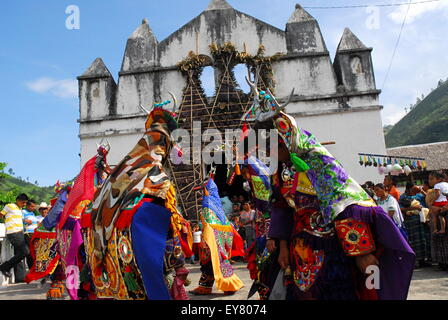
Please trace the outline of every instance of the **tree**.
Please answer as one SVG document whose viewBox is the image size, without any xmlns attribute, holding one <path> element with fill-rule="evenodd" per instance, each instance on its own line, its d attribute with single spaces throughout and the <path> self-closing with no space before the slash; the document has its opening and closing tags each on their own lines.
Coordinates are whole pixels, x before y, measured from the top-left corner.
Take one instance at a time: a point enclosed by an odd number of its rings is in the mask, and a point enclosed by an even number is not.
<svg viewBox="0 0 448 320">
<path fill-rule="evenodd" d="M 11 190 L 5 193 L 0 192 L 0 203 L 3 205 L 10 203 L 14 203 L 17 196 L 19 195 L 20 191 L 17 187 L 15 187 Z"/>
<path fill-rule="evenodd" d="M 4 180 L 5 179 L 7 175 L 5 174 L 3 170 L 4 170 L 7 165 L 7 163 L 1 162 L 0 163 L 0 182 Z"/>
<path fill-rule="evenodd" d="M 438 82 L 437 88 L 438 87 L 439 87 L 443 85 L 444 83 L 444 82 L 441 78 Z"/>
</svg>

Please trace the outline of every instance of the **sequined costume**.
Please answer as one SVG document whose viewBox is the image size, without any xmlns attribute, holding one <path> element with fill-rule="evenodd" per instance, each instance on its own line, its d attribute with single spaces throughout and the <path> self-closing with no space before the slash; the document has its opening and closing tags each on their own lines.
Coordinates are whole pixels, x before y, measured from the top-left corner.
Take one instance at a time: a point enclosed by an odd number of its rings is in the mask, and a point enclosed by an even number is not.
<svg viewBox="0 0 448 320">
<path fill-rule="evenodd" d="M 52 207 L 48 214 L 38 226 L 35 231 L 30 241 L 30 251 L 33 261 L 33 265 L 29 272 L 25 278 L 25 282 L 29 283 L 46 277 L 50 277 L 51 281 L 50 287 L 47 293 L 47 299 L 61 299 L 65 289 L 64 281 L 65 275 L 60 264 L 60 252 L 57 238 L 56 225 L 66 203 L 71 189 L 71 185 L 65 185 L 58 182 L 55 187 L 56 196 L 51 202 Z"/>
<path fill-rule="evenodd" d="M 271 218 L 268 237 L 278 242 L 282 240 L 286 242 L 289 249 L 289 268 L 285 270 L 287 284 L 287 299 L 406 299 L 410 283 L 415 257 L 414 253 L 390 218 L 366 193 L 355 180 L 350 177 L 339 162 L 322 146 L 312 134 L 298 127 L 294 118 L 283 112 L 286 104 L 280 105 L 270 91 L 260 93 L 256 86 L 257 80 L 252 82 L 248 79 L 255 98 L 252 108 L 244 115 L 242 120 L 269 123 L 278 131 L 279 141 L 289 152 L 289 160 L 280 163 L 277 171 L 272 177 L 272 194 L 270 198 Z M 366 286 L 366 275 L 361 273 L 356 265 L 356 257 L 363 257 L 369 254 L 375 255 L 379 262 L 379 283 L 371 287 Z M 259 285 L 259 292 L 264 289 L 262 298 L 268 298 L 276 275 L 271 273 L 270 277 Z M 268 270 L 276 272 L 275 261 L 266 258 L 265 262 L 270 262 Z"/>
<path fill-rule="evenodd" d="M 268 263 L 273 259 L 267 251 L 265 246 L 270 222 L 270 207 L 269 202 L 272 190 L 270 174 L 269 170 L 260 160 L 253 156 L 249 156 L 244 159 L 242 173 L 244 178 L 249 183 L 252 197 L 255 207 L 256 217 L 255 215 L 256 236 L 256 240 L 251 248 L 248 248 L 247 252 L 248 268 L 250 272 L 250 277 L 255 281 L 249 293 L 250 298 L 257 290 L 262 300 L 266 298 L 265 291 L 265 286 L 266 279 L 270 273 L 268 267 L 272 264 Z M 262 268 L 266 271 L 261 272 Z M 278 269 L 273 272 L 278 271 Z"/>
<path fill-rule="evenodd" d="M 92 201 L 95 191 L 101 184 L 106 176 L 110 171 L 106 158 L 110 148 L 108 142 L 98 145 L 97 154 L 86 162 L 74 183 L 68 200 L 61 214 L 57 227 L 57 238 L 60 257 L 60 266 L 65 277 L 66 285 L 70 298 L 74 300 L 83 299 L 88 299 L 88 291 L 84 289 L 85 284 L 81 284 L 80 277 L 80 272 L 83 268 L 85 263 L 85 255 L 83 239 L 81 231 L 81 216 Z"/>
<path fill-rule="evenodd" d="M 52 280 L 47 296 L 48 299 L 61 299 L 66 287 L 71 299 L 78 300 L 78 290 L 82 296 L 84 292 L 79 285 L 79 273 L 85 261 L 83 250 L 83 244 L 80 225 L 80 217 L 91 201 L 98 183 L 102 182 L 104 171 L 108 170 L 106 156 L 110 148 L 108 144 L 99 144 L 97 155 L 88 160 L 81 170 L 73 185 L 65 187 L 57 184 L 56 190 L 60 195 L 58 199 L 54 201 L 54 207 L 38 228 L 35 236 L 32 240 L 32 248 L 36 258 L 35 266 L 30 271 L 26 278 L 27 282 L 40 279 L 51 274 Z"/>
<path fill-rule="evenodd" d="M 136 145 L 113 170 L 102 186 L 97 191 L 90 207 L 86 210 L 81 219 L 87 260 L 83 273 L 90 282 L 90 289 L 98 299 L 151 299 L 156 300 L 183 299 L 187 298 L 183 284 L 188 273 L 184 266 L 184 259 L 179 239 L 184 219 L 177 209 L 176 194 L 174 187 L 163 166 L 172 147 L 170 132 L 178 127 L 173 114 L 161 108 L 155 108 L 148 115 L 145 125 L 146 132 Z"/>
<path fill-rule="evenodd" d="M 229 260 L 232 256 L 232 247 L 235 230 L 223 211 L 216 184 L 213 179 L 209 179 L 206 185 L 206 195 L 203 196 L 202 206 L 200 214 L 203 229 L 200 247 L 201 276 L 199 282 L 199 287 L 189 292 L 193 294 L 200 295 L 211 294 L 213 285 L 216 282 L 217 289 L 222 291 L 226 294 L 233 294 L 243 287 L 243 283 L 234 272 Z"/>
</svg>

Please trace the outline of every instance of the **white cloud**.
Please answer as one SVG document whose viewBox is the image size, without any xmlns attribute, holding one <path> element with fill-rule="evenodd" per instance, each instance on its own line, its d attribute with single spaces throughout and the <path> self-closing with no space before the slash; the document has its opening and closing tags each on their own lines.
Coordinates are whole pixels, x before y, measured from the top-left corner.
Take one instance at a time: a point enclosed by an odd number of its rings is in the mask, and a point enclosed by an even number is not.
<svg viewBox="0 0 448 320">
<path fill-rule="evenodd" d="M 386 105 L 382 111 L 382 115 L 383 125 L 394 125 L 406 115 L 405 111 L 401 108 L 396 105 L 392 104 L 388 104 L 390 105 Z"/>
<path fill-rule="evenodd" d="M 428 12 L 435 11 L 439 11 L 448 8 L 448 2 L 444 1 L 440 1 L 438 2 L 432 2 L 416 4 L 411 5 L 406 21 L 409 24 L 413 22 Z M 408 11 L 408 5 L 399 6 L 399 7 L 387 16 L 394 22 L 398 24 L 402 24 L 407 11 Z"/>
<path fill-rule="evenodd" d="M 42 77 L 35 80 L 26 83 L 27 87 L 34 92 L 43 94 L 48 93 L 61 98 L 76 98 L 78 95 L 78 84 L 76 80 L 72 79 L 65 79 L 59 80 L 46 77 Z"/>
</svg>

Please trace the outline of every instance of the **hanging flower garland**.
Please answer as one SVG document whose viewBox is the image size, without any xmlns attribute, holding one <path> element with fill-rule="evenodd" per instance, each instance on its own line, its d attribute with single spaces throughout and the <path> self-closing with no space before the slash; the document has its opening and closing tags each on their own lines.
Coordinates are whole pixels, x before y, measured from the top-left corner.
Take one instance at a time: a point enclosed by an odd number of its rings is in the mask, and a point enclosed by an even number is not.
<svg viewBox="0 0 448 320">
<path fill-rule="evenodd" d="M 243 63 L 249 68 L 250 72 L 255 73 L 256 68 L 260 68 L 260 85 L 268 87 L 274 94 L 275 83 L 272 65 L 273 62 L 277 60 L 284 54 L 278 53 L 272 56 L 264 56 L 265 50 L 264 46 L 260 45 L 255 55 L 250 55 L 245 51 L 241 52 L 237 50 L 234 44 L 230 42 L 225 42 L 221 47 L 214 43 L 209 46 L 211 55 L 215 61 L 231 58 L 233 66 L 238 64 Z M 205 55 L 195 53 L 190 51 L 187 57 L 178 63 L 177 66 L 184 74 L 191 70 L 200 77 L 203 68 L 212 64 L 209 57 Z"/>
</svg>

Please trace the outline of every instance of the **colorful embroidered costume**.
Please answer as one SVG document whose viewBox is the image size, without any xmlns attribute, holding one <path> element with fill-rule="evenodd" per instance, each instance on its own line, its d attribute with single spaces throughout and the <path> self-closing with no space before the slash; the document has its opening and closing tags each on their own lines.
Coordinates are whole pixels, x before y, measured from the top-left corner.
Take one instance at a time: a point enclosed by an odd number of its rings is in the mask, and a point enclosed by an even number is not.
<svg viewBox="0 0 448 320">
<path fill-rule="evenodd" d="M 32 246 L 33 250 L 36 254 L 36 261 L 35 266 L 27 277 L 27 282 L 40 279 L 52 273 L 53 280 L 50 289 L 47 294 L 47 298 L 62 298 L 66 279 L 69 296 L 73 299 L 78 300 L 79 272 L 82 268 L 85 261 L 83 253 L 83 243 L 80 224 L 81 215 L 92 200 L 95 191 L 96 183 L 100 183 L 105 169 L 107 169 L 106 157 L 110 146 L 101 144 L 98 148 L 98 154 L 86 162 L 74 183 L 69 189 L 70 193 L 64 193 L 62 187 L 58 190 L 61 194 L 54 207 L 39 227 Z M 45 258 L 45 256 L 52 257 L 52 259 Z"/>
<path fill-rule="evenodd" d="M 290 159 L 280 162 L 277 172 L 272 176 L 271 219 L 268 237 L 277 241 L 286 241 L 289 248 L 289 267 L 285 271 L 287 282 L 287 299 L 406 299 L 410 283 L 415 257 L 414 253 L 390 218 L 345 171 L 340 163 L 308 132 L 298 128 L 295 119 L 282 112 L 286 105 L 280 105 L 268 90 L 268 95 L 260 94 L 255 84 L 249 81 L 255 97 L 253 106 L 242 119 L 248 121 L 270 121 L 278 131 L 281 147 L 288 150 Z M 379 262 L 380 281 L 378 289 L 368 289 L 365 285 L 366 275 L 362 274 L 356 266 L 356 257 L 363 257 L 369 254 L 375 255 Z M 264 282 L 264 298 L 268 298 L 276 275 Z M 270 271 L 279 269 L 273 268 L 271 262 Z"/>
<path fill-rule="evenodd" d="M 200 249 L 201 277 L 199 281 L 199 287 L 189 292 L 195 294 L 202 295 L 211 293 L 214 282 L 216 282 L 217 289 L 223 291 L 227 294 L 234 293 L 243 287 L 243 283 L 234 272 L 229 260 L 232 256 L 232 249 L 233 237 L 235 232 L 233 227 L 223 211 L 217 187 L 213 179 L 209 179 L 206 185 L 206 194 L 203 196 L 202 207 L 200 215 L 203 228 Z"/>
<path fill-rule="evenodd" d="M 170 138 L 170 132 L 178 127 L 172 113 L 160 108 L 155 108 L 148 116 L 145 126 L 146 130 L 145 135 L 114 169 L 101 187 L 97 191 L 91 205 L 82 216 L 82 223 L 87 261 L 82 274 L 89 276 L 91 283 L 91 289 L 99 299 L 150 299 L 154 300 L 183 299 L 187 298 L 183 284 L 188 273 L 184 266 L 184 260 L 179 239 L 180 233 L 184 219 L 178 211 L 174 187 L 166 173 L 163 164 L 167 157 L 172 145 Z"/>
<path fill-rule="evenodd" d="M 102 182 L 104 178 L 104 174 L 108 173 L 109 169 L 106 160 L 106 156 L 110 148 L 109 143 L 98 145 L 97 155 L 91 158 L 83 167 L 75 181 L 66 204 L 63 210 L 57 226 L 57 236 L 59 251 L 61 259 L 60 265 L 65 276 L 66 280 L 66 287 L 71 299 L 75 300 L 88 298 L 88 290 L 84 290 L 85 284 L 80 285 L 79 275 L 85 263 L 85 255 L 80 220 L 82 215 L 92 200 L 96 189 Z"/>
<path fill-rule="evenodd" d="M 244 158 L 243 171 L 243 177 L 249 182 L 251 189 L 256 212 L 256 240 L 251 248 L 248 248 L 247 258 L 248 260 L 248 268 L 250 272 L 251 279 L 255 280 L 253 285 L 249 293 L 250 298 L 257 290 L 262 300 L 265 296 L 265 282 L 268 280 L 261 277 L 268 276 L 269 272 L 259 272 L 268 266 L 273 257 L 270 254 L 265 248 L 266 240 L 270 222 L 270 209 L 269 202 L 271 195 L 271 186 L 269 169 L 258 159 L 252 155 Z"/>
<path fill-rule="evenodd" d="M 49 290 L 47 293 L 47 299 L 60 299 L 65 290 L 64 285 L 65 276 L 60 264 L 60 253 L 57 238 L 56 225 L 65 205 L 67 201 L 71 186 L 67 185 L 62 185 L 57 182 L 55 189 L 57 197 L 51 201 L 52 207 L 48 214 L 39 225 L 36 229 L 30 241 L 30 251 L 33 261 L 33 265 L 24 280 L 28 283 L 50 276 L 52 282 Z"/>
</svg>

